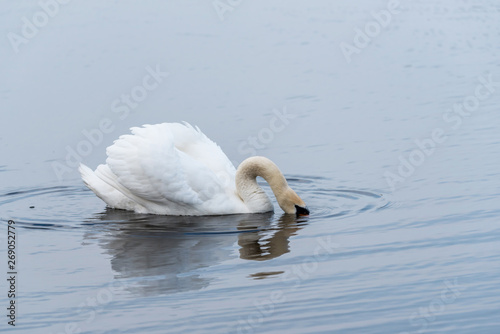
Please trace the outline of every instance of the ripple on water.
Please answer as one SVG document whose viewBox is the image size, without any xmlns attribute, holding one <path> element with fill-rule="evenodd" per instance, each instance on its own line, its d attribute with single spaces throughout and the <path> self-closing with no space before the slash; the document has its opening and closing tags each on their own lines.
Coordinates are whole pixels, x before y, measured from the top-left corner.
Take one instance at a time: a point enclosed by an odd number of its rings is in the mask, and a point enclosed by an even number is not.
<svg viewBox="0 0 500 334">
<path fill-rule="evenodd" d="M 276 213 L 230 215 L 194 217 L 184 216 L 179 217 L 138 214 L 122 210 L 105 209 L 105 204 L 84 186 L 56 186 L 15 189 L 0 195 L 0 206 L 8 213 L 17 220 L 20 227 L 32 229 L 72 229 L 93 227 L 94 228 L 111 228 L 130 229 L 138 233 L 142 230 L 170 233 L 195 234 L 238 233 L 274 228 L 277 223 L 293 220 L 295 224 L 303 225 L 318 220 L 333 218 L 339 219 L 386 208 L 390 204 L 382 194 L 364 189 L 343 189 L 325 187 L 333 181 L 320 177 L 295 175 L 288 178 L 288 182 L 306 202 L 311 211 L 311 216 L 297 218 L 282 214 L 273 197 Z M 261 183 L 265 190 L 271 193 L 267 184 Z M 317 187 L 321 181 L 322 187 Z"/>
</svg>

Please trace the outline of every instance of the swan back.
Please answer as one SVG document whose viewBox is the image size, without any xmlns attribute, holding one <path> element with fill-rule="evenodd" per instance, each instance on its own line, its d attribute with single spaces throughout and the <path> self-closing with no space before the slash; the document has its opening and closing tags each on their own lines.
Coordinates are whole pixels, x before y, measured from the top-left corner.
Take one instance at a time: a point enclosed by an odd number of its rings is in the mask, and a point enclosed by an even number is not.
<svg viewBox="0 0 500 334">
<path fill-rule="evenodd" d="M 164 123 L 167 131 L 171 133 L 174 139 L 173 143 L 174 143 L 176 149 L 186 154 L 192 158 L 204 164 L 228 184 L 228 179 L 234 180 L 235 172 L 235 168 L 220 147 L 220 146 L 211 140 L 197 127 L 194 127 L 186 122 L 182 124 L 178 123 Z M 234 187 L 234 182 L 230 182 L 232 187 Z"/>
</svg>

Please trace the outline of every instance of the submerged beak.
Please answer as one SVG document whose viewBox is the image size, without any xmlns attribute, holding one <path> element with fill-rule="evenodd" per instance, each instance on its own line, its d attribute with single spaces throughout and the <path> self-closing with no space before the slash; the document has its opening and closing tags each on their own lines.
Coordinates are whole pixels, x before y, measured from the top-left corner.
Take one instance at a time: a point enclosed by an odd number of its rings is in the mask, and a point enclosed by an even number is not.
<svg viewBox="0 0 500 334">
<path fill-rule="evenodd" d="M 296 215 L 299 216 L 306 216 L 310 214 L 310 212 L 308 208 L 307 207 L 303 207 L 296 205 L 295 204 L 296 211 Z"/>
</svg>

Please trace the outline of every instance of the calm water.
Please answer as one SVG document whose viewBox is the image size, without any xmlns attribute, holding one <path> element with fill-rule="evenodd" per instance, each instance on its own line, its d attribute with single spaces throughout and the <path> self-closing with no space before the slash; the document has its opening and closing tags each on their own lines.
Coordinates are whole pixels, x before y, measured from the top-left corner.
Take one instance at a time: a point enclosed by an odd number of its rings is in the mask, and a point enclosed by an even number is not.
<svg viewBox="0 0 500 334">
<path fill-rule="evenodd" d="M 221 1 L 216 9 L 211 1 L 141 2 L 73 1 L 43 9 L 35 0 L 0 4 L 1 52 L 0 217 L 0 256 L 7 279 L 7 220 L 16 221 L 17 245 L 16 327 L 7 324 L 6 310 L 10 301 L 5 278 L 0 285 L 1 330 L 23 333 L 381 333 L 500 333 L 500 229 L 499 220 L 500 170 L 500 11 L 496 1 L 402 1 L 398 7 L 386 1 L 297 1 Z M 163 217 L 110 210 L 82 184 L 75 167 L 79 160 L 94 168 L 105 159 L 105 148 L 134 125 L 184 121 L 197 125 L 223 148 L 235 165 L 252 154 L 266 155 L 277 163 L 313 213 L 298 219 L 284 215 L 276 204 L 276 213 L 209 217 Z"/>
</svg>

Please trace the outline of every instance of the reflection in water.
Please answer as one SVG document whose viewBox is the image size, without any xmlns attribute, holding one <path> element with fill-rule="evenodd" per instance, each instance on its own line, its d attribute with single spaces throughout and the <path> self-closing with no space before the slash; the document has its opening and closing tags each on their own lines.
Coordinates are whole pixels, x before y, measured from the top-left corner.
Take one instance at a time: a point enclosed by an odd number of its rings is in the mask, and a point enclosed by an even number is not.
<svg viewBox="0 0 500 334">
<path fill-rule="evenodd" d="M 271 272 L 260 272 L 253 274 L 250 275 L 251 278 L 258 279 L 262 279 L 267 278 L 271 276 L 276 276 L 284 273 L 284 271 L 275 271 Z"/>
<path fill-rule="evenodd" d="M 307 217 L 301 217 L 297 218 L 292 215 L 282 215 L 279 219 L 276 227 L 275 228 L 262 231 L 257 231 L 248 233 L 240 234 L 238 238 L 238 243 L 240 247 L 240 258 L 250 260 L 255 260 L 262 261 L 275 258 L 289 252 L 289 237 L 295 235 L 297 231 L 301 229 L 303 224 L 307 221 Z"/>
<path fill-rule="evenodd" d="M 266 260 L 278 257 L 289 251 L 289 237 L 295 234 L 307 220 L 303 216 L 299 219 L 292 215 L 282 215 L 277 222 L 273 221 L 274 213 L 195 217 L 182 217 L 142 215 L 120 210 L 109 209 L 97 217 L 98 223 L 93 219 L 87 223 L 92 227 L 86 234 L 86 239 L 97 239 L 100 245 L 111 257 L 111 265 L 116 274 L 115 278 L 129 280 L 128 290 L 135 294 L 144 295 L 168 294 L 192 290 L 198 290 L 209 285 L 211 279 L 201 274 L 198 270 L 216 265 L 226 260 L 234 258 L 234 245 L 236 241 L 240 248 L 240 258 L 248 260 Z M 269 273 L 262 273 L 262 278 Z"/>
</svg>

